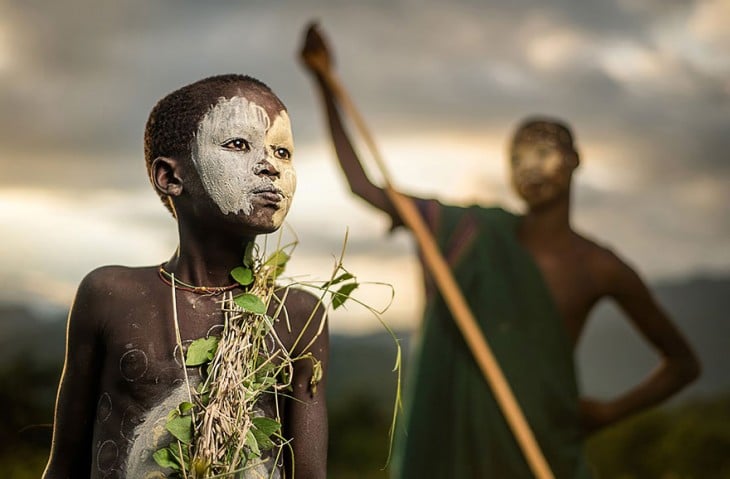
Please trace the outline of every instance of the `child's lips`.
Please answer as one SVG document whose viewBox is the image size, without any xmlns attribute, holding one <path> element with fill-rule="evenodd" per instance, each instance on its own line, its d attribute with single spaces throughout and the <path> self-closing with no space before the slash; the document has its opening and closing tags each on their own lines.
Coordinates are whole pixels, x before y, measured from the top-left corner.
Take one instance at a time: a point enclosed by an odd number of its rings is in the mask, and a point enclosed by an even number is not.
<svg viewBox="0 0 730 479">
<path fill-rule="evenodd" d="M 283 196 L 281 193 L 268 191 L 263 191 L 256 194 L 261 198 L 262 198 L 267 201 L 277 203 L 283 200 Z"/>
<path fill-rule="evenodd" d="M 285 198 L 281 190 L 272 185 L 268 185 L 255 189 L 253 193 L 259 197 L 267 201 L 276 203 L 280 202 Z"/>
</svg>

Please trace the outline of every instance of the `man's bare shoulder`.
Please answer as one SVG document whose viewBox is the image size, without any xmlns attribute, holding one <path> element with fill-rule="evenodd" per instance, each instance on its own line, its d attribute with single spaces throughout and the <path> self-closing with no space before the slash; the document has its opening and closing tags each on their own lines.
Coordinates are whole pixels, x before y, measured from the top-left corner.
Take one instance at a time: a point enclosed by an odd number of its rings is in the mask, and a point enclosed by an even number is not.
<svg viewBox="0 0 730 479">
<path fill-rule="evenodd" d="M 611 286 L 627 276 L 636 274 L 632 268 L 626 263 L 622 257 L 611 248 L 587 237 L 579 235 L 580 243 L 581 258 L 591 274 L 595 278 L 601 279 L 607 289 L 612 289 Z"/>
</svg>

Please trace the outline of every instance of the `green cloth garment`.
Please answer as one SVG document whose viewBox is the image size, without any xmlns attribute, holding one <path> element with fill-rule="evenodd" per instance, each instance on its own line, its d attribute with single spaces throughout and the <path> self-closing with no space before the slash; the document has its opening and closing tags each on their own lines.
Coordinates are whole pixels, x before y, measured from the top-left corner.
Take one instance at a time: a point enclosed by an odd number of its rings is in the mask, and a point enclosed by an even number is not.
<svg viewBox="0 0 730 479">
<path fill-rule="evenodd" d="M 556 478 L 561 479 L 582 479 L 591 477 L 584 458 L 578 412 L 578 394 L 571 345 L 559 314 L 540 272 L 529 253 L 519 243 L 515 232 L 520 218 L 498 208 L 444 206 L 434 200 L 417 200 L 419 209 L 430 227 L 511 387 Z M 440 295 L 426 274 L 427 304 L 419 342 L 406 386 L 405 436 L 399 435 L 392 476 L 399 479 L 451 479 L 462 478 L 517 479 L 534 477 L 487 383 L 475 362 Z"/>
</svg>

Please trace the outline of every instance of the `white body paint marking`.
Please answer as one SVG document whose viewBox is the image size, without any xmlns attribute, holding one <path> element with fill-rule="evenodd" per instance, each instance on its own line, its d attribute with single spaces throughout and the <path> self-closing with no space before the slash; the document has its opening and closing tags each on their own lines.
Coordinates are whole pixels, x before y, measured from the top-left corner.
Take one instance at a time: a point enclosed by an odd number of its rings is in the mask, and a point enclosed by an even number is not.
<svg viewBox="0 0 730 479">
<path fill-rule="evenodd" d="M 110 393 L 104 392 L 100 397 L 97 404 L 97 420 L 102 423 L 106 421 L 110 416 L 113 408 Z"/>
<path fill-rule="evenodd" d="M 127 351 L 120 357 L 119 368 L 121 376 L 127 381 L 132 382 L 141 378 L 147 371 L 149 362 L 146 354 L 141 349 L 132 349 Z"/>
<path fill-rule="evenodd" d="M 545 200 L 554 196 L 562 189 L 566 187 L 570 180 L 570 170 L 564 155 L 555 143 L 550 141 L 536 141 L 528 143 L 519 143 L 513 147 L 512 181 L 516 188 L 524 197 L 528 197 L 533 201 Z"/>
<path fill-rule="evenodd" d="M 293 143 L 290 122 L 286 111 L 281 111 L 272 123 L 264 108 L 243 97 L 236 96 L 229 99 L 222 99 L 204 116 L 199 125 L 192 150 L 192 159 L 205 190 L 224 214 L 252 214 L 253 200 L 259 189 L 274 186 L 282 197 L 281 206 L 273 217 L 281 222 L 289 208 L 296 185 L 296 175 L 290 159 L 280 159 L 274 155 L 277 148 L 285 148 L 293 154 Z M 239 138 L 245 140 L 249 146 L 249 150 L 236 150 L 222 147 L 227 141 Z M 279 172 L 278 176 L 258 175 L 262 165 L 267 161 Z"/>
<path fill-rule="evenodd" d="M 172 437 L 165 427 L 168 413 L 177 407 L 180 403 L 188 400 L 188 394 L 187 385 L 181 384 L 176 388 L 168 396 L 145 414 L 143 422 L 136 427 L 133 440 L 127 457 L 124 477 L 150 479 L 163 478 L 172 471 L 157 465 L 152 456 L 154 452 L 170 444 Z M 274 468 L 273 459 L 266 461 L 253 461 L 249 464 L 251 468 L 235 476 L 236 479 L 251 479 L 255 478 L 280 479 L 281 475 L 279 468 Z M 193 380 L 190 387 L 195 387 L 199 384 L 199 380 Z M 263 410 L 257 410 L 255 416 L 264 416 Z"/>
<path fill-rule="evenodd" d="M 157 465 L 152 456 L 155 451 L 170 443 L 171 436 L 165 428 L 167 414 L 182 402 L 188 400 L 187 386 L 183 384 L 172 390 L 169 396 L 144 415 L 144 419 L 135 429 L 132 444 L 129 450 L 125 469 L 126 477 L 146 478 L 152 473 L 166 473 L 170 471 Z"/>
</svg>

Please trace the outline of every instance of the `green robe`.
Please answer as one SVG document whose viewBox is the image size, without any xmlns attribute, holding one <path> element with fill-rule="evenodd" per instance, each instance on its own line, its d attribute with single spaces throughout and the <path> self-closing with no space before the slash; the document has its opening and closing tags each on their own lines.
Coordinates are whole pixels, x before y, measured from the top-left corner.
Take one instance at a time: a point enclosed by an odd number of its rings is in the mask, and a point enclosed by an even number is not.
<svg viewBox="0 0 730 479">
<path fill-rule="evenodd" d="M 510 385 L 556 478 L 575 479 L 590 477 L 583 455 L 578 412 L 578 394 L 571 345 L 556 307 L 538 268 L 529 254 L 519 243 L 515 233 L 520 218 L 501 209 L 474 207 L 467 208 L 444 206 L 435 201 L 418 200 L 418 206 L 431 229 Z M 399 437 L 393 470 L 395 478 L 443 479 L 470 478 L 518 479 L 534 477 L 493 396 L 440 295 L 426 274 L 427 303 L 421 335 L 408 383 L 405 419 L 406 437 Z"/>
</svg>

